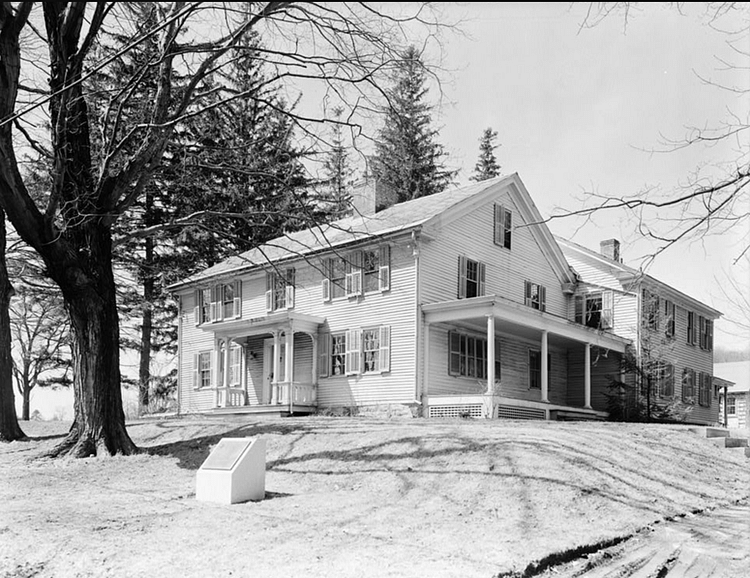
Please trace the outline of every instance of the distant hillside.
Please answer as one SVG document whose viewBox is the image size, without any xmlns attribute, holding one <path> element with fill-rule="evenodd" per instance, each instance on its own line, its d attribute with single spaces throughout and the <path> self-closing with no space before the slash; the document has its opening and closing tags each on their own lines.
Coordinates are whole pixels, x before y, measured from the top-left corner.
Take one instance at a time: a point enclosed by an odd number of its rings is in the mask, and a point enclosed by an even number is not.
<svg viewBox="0 0 750 578">
<path fill-rule="evenodd" d="M 717 348 L 714 351 L 714 363 L 721 363 L 741 361 L 746 361 L 750 360 L 750 347 L 744 350 L 731 350 L 724 348 Z"/>
</svg>

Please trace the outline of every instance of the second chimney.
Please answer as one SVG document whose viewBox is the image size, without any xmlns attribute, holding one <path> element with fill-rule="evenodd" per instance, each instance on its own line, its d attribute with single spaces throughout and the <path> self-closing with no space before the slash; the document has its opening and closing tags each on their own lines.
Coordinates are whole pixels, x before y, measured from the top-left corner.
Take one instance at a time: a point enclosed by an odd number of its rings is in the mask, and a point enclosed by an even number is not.
<svg viewBox="0 0 750 578">
<path fill-rule="evenodd" d="M 620 249 L 620 244 L 619 240 L 615 239 L 611 239 L 600 242 L 600 253 L 604 256 L 608 258 L 617 262 L 621 262 Z"/>
</svg>

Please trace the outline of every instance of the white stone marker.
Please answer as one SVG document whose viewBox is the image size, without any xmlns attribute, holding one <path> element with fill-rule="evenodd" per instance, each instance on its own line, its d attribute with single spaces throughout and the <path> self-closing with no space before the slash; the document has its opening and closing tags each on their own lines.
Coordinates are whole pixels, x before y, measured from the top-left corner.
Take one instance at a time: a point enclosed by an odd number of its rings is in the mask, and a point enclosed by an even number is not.
<svg viewBox="0 0 750 578">
<path fill-rule="evenodd" d="M 242 502 L 263 500 L 265 496 L 265 463 L 266 441 L 260 438 L 223 438 L 211 452 L 199 469 L 196 476 L 196 500 L 232 504 Z"/>
</svg>

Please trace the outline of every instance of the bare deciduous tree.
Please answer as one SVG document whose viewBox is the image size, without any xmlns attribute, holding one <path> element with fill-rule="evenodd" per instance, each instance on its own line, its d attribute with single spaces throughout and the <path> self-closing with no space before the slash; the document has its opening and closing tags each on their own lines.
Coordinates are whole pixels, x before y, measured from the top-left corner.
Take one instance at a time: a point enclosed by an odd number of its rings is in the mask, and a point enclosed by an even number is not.
<svg viewBox="0 0 750 578">
<path fill-rule="evenodd" d="M 71 323 L 75 404 L 73 425 L 67 438 L 52 452 L 56 455 L 132 454 L 138 450 L 126 431 L 120 388 L 119 351 L 120 338 L 112 263 L 112 227 L 137 199 L 159 164 L 172 130 L 187 116 L 247 95 L 237 93 L 215 102 L 207 79 L 227 62 L 227 56 L 251 30 L 275 39 L 261 54 L 276 71 L 267 81 L 317 82 L 353 106 L 367 106 L 373 93 L 381 93 L 382 80 L 401 61 L 408 27 L 439 28 L 425 4 L 413 5 L 414 14 L 388 13 L 369 3 L 330 4 L 309 2 L 213 3 L 154 3 L 157 14 L 147 29 L 136 32 L 132 45 L 156 37 L 158 57 L 115 79 L 103 106 L 93 109 L 83 87 L 86 75 L 106 67 L 118 54 L 96 63 L 94 49 L 108 26 L 121 26 L 117 2 L 2 3 L 0 13 L 0 204 L 22 238 L 42 257 L 48 274 L 60 288 Z M 36 146 L 40 137 L 20 124 L 28 114 L 43 105 L 49 112 L 49 149 L 52 153 L 51 190 L 38 202 L 31 197 L 14 145 L 14 128 Z M 146 121 L 130 122 L 124 112 L 130 99 L 137 97 L 145 77 L 156 84 Z M 29 59 L 50 81 L 46 87 L 34 83 L 34 77 L 21 62 Z M 25 33 L 43 45 L 45 53 L 29 54 L 20 41 Z M 293 119 L 300 126 L 321 119 L 294 112 Z M 18 99 L 26 90 L 39 99 L 24 107 Z"/>
</svg>

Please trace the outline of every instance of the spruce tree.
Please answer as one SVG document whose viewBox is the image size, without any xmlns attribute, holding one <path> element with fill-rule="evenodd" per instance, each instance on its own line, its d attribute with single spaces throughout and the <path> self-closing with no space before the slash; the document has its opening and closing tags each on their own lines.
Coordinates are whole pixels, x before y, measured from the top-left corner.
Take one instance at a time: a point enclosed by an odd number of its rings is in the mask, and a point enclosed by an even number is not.
<svg viewBox="0 0 750 578">
<path fill-rule="evenodd" d="M 426 101 L 427 92 L 425 68 L 417 48 L 411 45 L 405 52 L 396 72 L 393 86 L 387 92 L 389 105 L 385 111 L 385 123 L 379 134 L 375 155 L 372 161 L 372 171 L 386 199 L 379 200 L 378 210 L 395 203 L 414 199 L 443 191 L 451 184 L 456 172 L 446 169 L 444 163 L 445 153 L 442 146 L 436 142 L 437 130 L 432 127 L 432 108 Z"/>
<path fill-rule="evenodd" d="M 498 165 L 494 152 L 498 145 L 494 144 L 498 134 L 497 132 L 488 127 L 484 131 L 479 140 L 480 144 L 480 151 L 478 159 L 474 169 L 474 173 L 470 178 L 474 181 L 482 181 L 496 177 L 500 174 L 500 165 Z"/>
<path fill-rule="evenodd" d="M 332 127 L 331 141 L 331 148 L 328 152 L 324 164 L 325 174 L 323 184 L 326 190 L 324 196 L 330 204 L 330 211 L 332 219 L 341 218 L 351 211 L 351 189 L 353 185 L 353 173 L 344 141 L 342 127 L 340 120 L 344 111 L 343 107 L 337 107 L 332 110 L 335 121 Z"/>
</svg>

